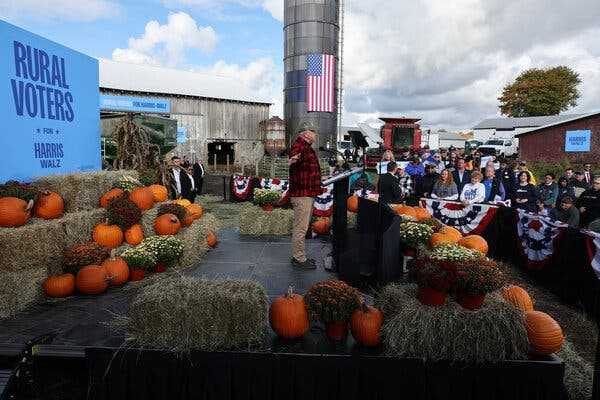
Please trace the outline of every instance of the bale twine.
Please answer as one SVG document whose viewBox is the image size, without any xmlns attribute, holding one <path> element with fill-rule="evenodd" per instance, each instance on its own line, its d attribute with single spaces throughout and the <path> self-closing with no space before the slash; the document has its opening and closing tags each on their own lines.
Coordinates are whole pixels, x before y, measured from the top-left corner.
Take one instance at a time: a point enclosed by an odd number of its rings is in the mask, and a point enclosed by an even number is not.
<svg viewBox="0 0 600 400">
<path fill-rule="evenodd" d="M 449 299 L 444 307 L 432 307 L 421 304 L 417 299 L 417 287 L 413 285 L 387 285 L 376 298 L 376 305 L 384 312 L 385 318 L 382 330 L 382 336 L 385 352 L 389 355 L 397 357 L 416 357 L 434 361 L 443 360 L 452 362 L 479 363 L 495 363 L 504 360 L 527 359 L 528 347 L 527 333 L 524 325 L 522 313 L 502 300 L 500 294 L 494 293 L 487 296 L 483 307 L 477 311 L 467 311 L 455 302 Z"/>
<path fill-rule="evenodd" d="M 266 212 L 259 207 L 254 206 L 245 208 L 240 214 L 240 233 L 246 235 L 258 236 L 265 235 L 271 235 L 284 236 L 291 235 L 293 226 L 293 210 L 277 208 L 270 212 Z"/>
<path fill-rule="evenodd" d="M 48 276 L 46 268 L 42 266 L 40 268 L 15 272 L 0 272 L 0 319 L 9 317 L 14 315 L 21 311 L 30 305 L 39 301 L 42 297 L 42 292 L 41 285 L 44 279 Z"/>
<path fill-rule="evenodd" d="M 179 276 L 172 276 L 145 287 L 141 288 L 130 304 L 128 314 L 121 322 L 127 330 L 129 340 L 140 346 L 179 352 L 188 352 L 193 350 L 210 351 L 228 349 L 245 349 L 260 346 L 263 342 L 267 327 L 268 301 L 265 289 L 258 282 L 239 280 L 203 280 Z"/>
</svg>

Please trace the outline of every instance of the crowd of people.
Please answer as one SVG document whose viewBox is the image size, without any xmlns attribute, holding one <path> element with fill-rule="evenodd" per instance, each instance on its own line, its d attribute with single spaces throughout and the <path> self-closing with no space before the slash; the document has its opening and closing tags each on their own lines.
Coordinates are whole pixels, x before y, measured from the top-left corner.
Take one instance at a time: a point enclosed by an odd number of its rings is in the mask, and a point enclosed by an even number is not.
<svg viewBox="0 0 600 400">
<path fill-rule="evenodd" d="M 518 162 L 492 156 L 483 157 L 475 150 L 466 156 L 460 155 L 455 148 L 444 152 L 434 152 L 425 147 L 420 154 L 411 154 L 408 162 L 396 162 L 392 151 L 386 151 L 383 155 L 379 172 L 380 176 L 377 189 L 380 201 L 388 203 L 399 203 L 420 197 L 459 201 L 465 204 L 484 203 L 501 203 L 519 209 L 547 217 L 567 224 L 572 227 L 581 227 L 600 232 L 600 176 L 594 176 L 591 164 L 585 164 L 582 171 L 575 171 L 570 168 L 566 169 L 563 176 L 557 177 L 551 173 L 546 174 L 541 182 L 537 182 L 533 173 L 529 170 L 525 161 Z"/>
<path fill-rule="evenodd" d="M 200 159 L 192 163 L 184 155 L 183 159 L 178 156 L 173 156 L 170 160 L 168 171 L 166 175 L 166 185 L 172 199 L 177 199 L 182 198 L 194 203 L 196 196 L 201 195 L 202 191 L 203 182 L 205 174 L 205 169 Z"/>
</svg>

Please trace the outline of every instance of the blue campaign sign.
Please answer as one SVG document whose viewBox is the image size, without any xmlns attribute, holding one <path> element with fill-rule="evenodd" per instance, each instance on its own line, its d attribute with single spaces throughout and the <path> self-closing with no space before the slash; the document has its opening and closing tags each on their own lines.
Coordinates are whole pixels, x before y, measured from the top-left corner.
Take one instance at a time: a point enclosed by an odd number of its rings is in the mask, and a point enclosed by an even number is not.
<svg viewBox="0 0 600 400">
<path fill-rule="evenodd" d="M 565 152 L 589 152 L 591 149 L 591 130 L 578 130 L 576 131 L 566 131 L 565 138 Z"/>
<path fill-rule="evenodd" d="M 186 128 L 184 127 L 178 127 L 177 130 L 177 142 L 178 144 L 182 144 L 186 142 Z"/>
<path fill-rule="evenodd" d="M 113 95 L 108 95 L 100 94 L 100 109 L 105 110 L 135 112 L 160 113 L 170 113 L 170 101 L 163 99 L 134 97 Z"/>
<path fill-rule="evenodd" d="M 0 20 L 0 78 L 3 89 L 0 93 L 0 115 L 3 123 L 0 132 L 0 183 L 9 180 L 29 181 L 36 177 L 53 174 L 99 170 L 101 166 L 100 153 L 100 137 L 98 95 L 98 61 L 92 58 Z"/>
</svg>

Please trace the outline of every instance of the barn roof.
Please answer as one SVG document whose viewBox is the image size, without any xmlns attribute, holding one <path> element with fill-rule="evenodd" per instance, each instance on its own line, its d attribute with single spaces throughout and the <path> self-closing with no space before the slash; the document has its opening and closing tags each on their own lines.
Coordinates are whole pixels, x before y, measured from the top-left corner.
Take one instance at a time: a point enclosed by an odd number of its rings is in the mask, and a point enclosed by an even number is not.
<svg viewBox="0 0 600 400">
<path fill-rule="evenodd" d="M 262 98 L 248 88 L 241 82 L 232 77 L 227 77 L 154 66 L 117 62 L 100 58 L 99 63 L 99 73 L 100 87 L 107 89 L 174 95 L 190 96 L 252 103 L 271 104 L 266 99 Z"/>
<path fill-rule="evenodd" d="M 598 112 L 594 112 L 586 114 L 571 115 L 571 118 L 544 125 L 528 131 L 515 135 L 516 137 L 521 136 L 539 131 L 545 129 L 566 123 L 576 121 L 578 120 L 595 116 L 600 116 L 600 111 L 596 111 Z"/>
<path fill-rule="evenodd" d="M 511 130 L 517 128 L 535 128 L 546 125 L 570 119 L 580 116 L 584 114 L 566 114 L 562 115 L 545 116 L 533 117 L 503 118 L 492 118 L 484 120 L 471 129 L 496 129 Z"/>
</svg>

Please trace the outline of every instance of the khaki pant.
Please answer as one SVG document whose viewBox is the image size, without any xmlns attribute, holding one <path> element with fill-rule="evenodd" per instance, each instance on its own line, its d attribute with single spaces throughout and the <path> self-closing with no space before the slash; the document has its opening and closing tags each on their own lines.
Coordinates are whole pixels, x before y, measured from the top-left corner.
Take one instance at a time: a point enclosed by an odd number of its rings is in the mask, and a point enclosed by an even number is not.
<svg viewBox="0 0 600 400">
<path fill-rule="evenodd" d="M 292 254 L 293 258 L 300 262 L 306 261 L 305 248 L 305 236 L 308 229 L 313 208 L 314 198 L 310 197 L 291 197 L 291 203 L 293 207 L 294 215 L 294 224 L 292 234 Z"/>
</svg>

